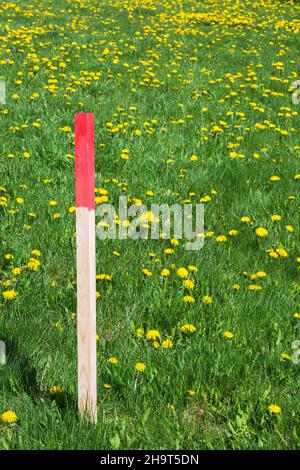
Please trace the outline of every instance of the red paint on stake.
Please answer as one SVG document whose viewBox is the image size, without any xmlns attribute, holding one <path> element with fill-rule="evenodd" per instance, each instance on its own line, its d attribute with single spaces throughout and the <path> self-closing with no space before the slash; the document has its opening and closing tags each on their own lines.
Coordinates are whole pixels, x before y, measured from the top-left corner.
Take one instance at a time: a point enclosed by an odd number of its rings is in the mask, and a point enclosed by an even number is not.
<svg viewBox="0 0 300 470">
<path fill-rule="evenodd" d="M 94 127 L 93 114 L 82 113 L 75 116 L 75 155 L 76 189 L 76 227 L 77 261 L 77 329 L 78 351 L 78 404 L 79 412 L 93 422 L 97 422 L 97 395 L 96 372 L 96 277 L 95 254 L 95 226 L 94 193 L 95 180 L 94 171 Z"/>
<path fill-rule="evenodd" d="M 94 196 L 95 178 L 94 173 L 94 115 L 90 113 L 81 113 L 75 115 L 75 165 L 76 187 L 76 207 L 86 207 L 90 210 L 94 210 L 95 207 Z"/>
</svg>

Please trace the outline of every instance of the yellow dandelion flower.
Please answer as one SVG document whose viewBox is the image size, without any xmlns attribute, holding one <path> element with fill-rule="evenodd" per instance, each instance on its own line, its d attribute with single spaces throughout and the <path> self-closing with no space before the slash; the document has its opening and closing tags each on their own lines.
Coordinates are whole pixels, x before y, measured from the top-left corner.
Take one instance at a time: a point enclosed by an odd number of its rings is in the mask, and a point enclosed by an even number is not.
<svg viewBox="0 0 300 470">
<path fill-rule="evenodd" d="M 17 421 L 18 418 L 15 412 L 11 410 L 8 410 L 1 414 L 1 421 L 8 424 L 11 424 Z"/>
<path fill-rule="evenodd" d="M 231 331 L 225 331 L 224 333 L 224 337 L 227 339 L 233 339 L 234 335 Z"/>
<path fill-rule="evenodd" d="M 2 294 L 5 300 L 11 300 L 17 297 L 18 295 L 18 293 L 14 290 L 6 290 L 8 291 L 4 291 Z"/>
<path fill-rule="evenodd" d="M 108 362 L 113 365 L 119 364 L 117 363 L 119 362 L 118 358 L 114 357 L 110 357 L 108 360 Z"/>
<path fill-rule="evenodd" d="M 270 177 L 270 181 L 275 182 L 280 180 L 282 178 L 278 177 L 280 176 L 274 175 Z"/>
<path fill-rule="evenodd" d="M 146 368 L 146 364 L 141 362 L 137 362 L 135 365 L 135 367 L 136 371 L 140 372 L 144 372 Z"/>
<path fill-rule="evenodd" d="M 257 235 L 261 237 L 265 237 L 268 233 L 268 230 L 263 227 L 258 227 L 255 231 Z"/>
<path fill-rule="evenodd" d="M 147 277 L 151 277 L 153 273 L 147 269 L 145 267 L 142 271 L 145 276 Z"/>
<path fill-rule="evenodd" d="M 49 389 L 49 393 L 52 395 L 62 394 L 64 391 L 65 390 L 61 387 L 55 385 L 50 388 Z"/>
<path fill-rule="evenodd" d="M 183 301 L 187 303 L 195 303 L 195 299 L 194 297 L 190 295 L 187 295 L 183 297 Z"/>
<path fill-rule="evenodd" d="M 189 333 L 187 332 L 193 333 L 197 331 L 197 329 L 194 325 L 190 324 L 184 324 L 181 328 L 180 326 L 180 331 L 184 333 Z"/>
<path fill-rule="evenodd" d="M 254 291 L 262 290 L 262 287 L 256 284 L 252 284 L 250 285 L 249 286 L 249 290 Z"/>
<path fill-rule="evenodd" d="M 196 266 L 192 265 L 188 265 L 188 270 L 191 272 L 197 272 L 198 270 L 198 268 Z"/>
<path fill-rule="evenodd" d="M 17 268 L 13 268 L 12 270 L 12 274 L 15 276 L 17 276 L 21 274 L 21 268 L 15 267 Z"/>
<path fill-rule="evenodd" d="M 33 249 L 31 252 L 31 254 L 38 257 L 41 256 L 41 251 L 36 249 Z"/>
<path fill-rule="evenodd" d="M 162 348 L 167 349 L 169 349 L 173 347 L 173 342 L 169 339 L 165 339 L 161 344 Z"/>
<path fill-rule="evenodd" d="M 153 330 L 148 330 L 146 334 L 146 339 L 149 340 L 155 340 L 159 338 L 160 338 L 160 334 L 158 330 L 152 329 Z"/>
<path fill-rule="evenodd" d="M 281 412 L 281 407 L 275 404 L 270 404 L 268 408 L 269 412 L 272 414 L 280 414 Z"/>
<path fill-rule="evenodd" d="M 227 241 L 227 237 L 224 235 L 220 235 L 216 237 L 216 241 L 222 243 L 222 242 L 226 242 Z"/>
<path fill-rule="evenodd" d="M 161 271 L 160 275 L 161 273 L 161 276 L 166 278 L 167 277 L 170 275 L 170 270 L 166 268 L 165 268 Z"/>
<path fill-rule="evenodd" d="M 276 248 L 276 253 L 281 257 L 288 257 L 288 254 L 286 250 L 282 248 L 278 248 L 277 250 Z"/>
<path fill-rule="evenodd" d="M 186 268 L 182 267 L 181 267 L 177 269 L 176 273 L 178 277 L 183 278 L 187 278 L 189 274 L 188 270 Z"/>
<path fill-rule="evenodd" d="M 138 338 L 140 338 L 144 337 L 144 328 L 137 328 L 135 332 L 135 333 Z"/>
<path fill-rule="evenodd" d="M 184 288 L 192 290 L 193 288 L 194 290 L 195 285 L 193 281 L 189 279 L 185 279 L 183 282 L 183 284 Z"/>
</svg>

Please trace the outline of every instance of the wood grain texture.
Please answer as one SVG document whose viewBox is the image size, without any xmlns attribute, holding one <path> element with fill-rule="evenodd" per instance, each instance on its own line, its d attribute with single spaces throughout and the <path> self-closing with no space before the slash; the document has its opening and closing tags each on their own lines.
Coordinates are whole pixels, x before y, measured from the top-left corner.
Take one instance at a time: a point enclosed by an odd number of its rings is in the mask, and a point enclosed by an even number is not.
<svg viewBox="0 0 300 470">
<path fill-rule="evenodd" d="M 93 422 L 97 422 L 97 391 L 96 368 L 96 279 L 95 256 L 95 212 L 85 207 L 80 207 L 76 209 L 76 229 L 77 251 L 77 328 L 78 350 L 78 405 L 80 413 L 86 415 Z"/>
</svg>

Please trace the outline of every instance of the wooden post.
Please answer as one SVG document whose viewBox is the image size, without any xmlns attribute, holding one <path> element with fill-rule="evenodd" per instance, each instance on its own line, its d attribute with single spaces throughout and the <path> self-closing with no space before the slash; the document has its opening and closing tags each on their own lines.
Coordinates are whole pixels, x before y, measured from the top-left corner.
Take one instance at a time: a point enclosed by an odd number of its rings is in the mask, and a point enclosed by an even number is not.
<svg viewBox="0 0 300 470">
<path fill-rule="evenodd" d="M 95 256 L 95 216 L 94 193 L 95 182 L 94 159 L 94 115 L 89 113 L 75 114 L 75 168 L 76 190 L 76 233 L 77 255 L 77 329 L 78 351 L 78 404 L 79 412 L 93 422 L 97 422 L 97 395 L 96 372 L 96 279 Z"/>
</svg>

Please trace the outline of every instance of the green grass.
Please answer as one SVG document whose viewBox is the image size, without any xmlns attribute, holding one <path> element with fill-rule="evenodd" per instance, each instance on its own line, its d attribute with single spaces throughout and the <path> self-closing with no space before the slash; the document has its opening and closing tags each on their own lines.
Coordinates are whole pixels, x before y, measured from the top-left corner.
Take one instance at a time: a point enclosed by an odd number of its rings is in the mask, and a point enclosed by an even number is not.
<svg viewBox="0 0 300 470">
<path fill-rule="evenodd" d="M 0 180 L 2 203 L 0 210 L 0 340 L 7 342 L 7 364 L 0 369 L 0 414 L 11 409 L 19 418 L 12 425 L 0 424 L 0 449 L 294 449 L 300 446 L 299 366 L 281 354 L 293 355 L 292 342 L 300 338 L 299 321 L 294 315 L 299 309 L 299 180 L 299 108 L 291 102 L 291 83 L 299 77 L 299 4 L 288 2 L 219 2 L 144 0 L 17 1 L 0 5 L 0 75 L 7 85 L 6 105 L 0 105 Z M 119 195 L 141 199 L 144 204 L 198 201 L 207 194 L 212 198 L 205 206 L 205 232 L 213 232 L 200 252 L 187 252 L 182 240 L 171 255 L 164 253 L 171 241 L 97 240 L 97 272 L 112 275 L 111 281 L 96 281 L 101 296 L 97 299 L 99 423 L 94 427 L 78 419 L 76 401 L 76 344 L 75 215 L 67 210 L 74 205 L 74 169 L 72 132 L 61 131 L 66 125 L 72 129 L 74 113 L 85 111 L 95 113 L 97 188 L 107 189 L 109 202 L 118 205 Z M 193 264 L 199 271 L 189 274 L 195 283 L 193 305 L 182 301 L 186 292 L 175 270 Z M 153 341 L 137 337 L 136 328 L 158 329 L 161 343 L 167 337 L 173 341 L 172 349 L 153 348 Z M 273 258 L 265 250 L 284 248 L 289 256 Z M 182 334 L 179 329 L 188 322 L 198 328 L 195 333 Z M 31 256 L 42 262 L 35 272 L 27 266 Z M 10 289 L 19 293 L 15 299 L 5 300 L 2 294 Z M 260 239 L 254 231 L 259 227 L 266 227 L 269 235 Z M 281 414 L 271 414 L 268 408 L 272 403 L 281 407 Z M 135 362 L 145 362 L 145 372 L 135 373 Z M 253 280 L 250 276 L 262 270 L 267 274 L 263 279 Z M 123 148 L 129 149 L 129 160 L 119 158 Z M 166 280 L 159 273 L 166 267 L 172 272 Z M 60 386 L 64 393 L 50 394 L 52 386 Z M 117 132 L 110 132 L 108 124 L 121 125 Z M 207 294 L 214 299 L 208 306 L 202 299 Z M 118 365 L 109 364 L 109 357 L 118 357 Z M 15 277 L 11 269 L 21 267 L 21 274 Z M 154 274 L 145 278 L 142 269 L 147 268 Z M 251 284 L 260 285 L 262 290 L 248 290 Z M 217 242 L 218 235 L 226 235 L 227 242 Z M 270 216 L 279 214 L 283 218 L 275 223 Z M 251 217 L 251 223 L 240 222 L 243 216 Z M 231 340 L 224 337 L 226 330 L 234 334 Z M 49 92 L 49 80 L 58 80 Z M 236 236 L 227 235 L 232 228 L 238 231 Z M 33 256 L 31 250 L 40 250 L 41 256 Z M 279 181 L 269 181 L 275 175 L 281 176 Z M 232 158 L 231 151 L 245 158 Z M 295 229 L 290 234 L 285 226 L 290 225 Z M 232 23 L 238 13 L 239 24 Z M 178 15 L 182 11 L 195 16 Z M 198 161 L 189 160 L 194 153 Z"/>
</svg>

